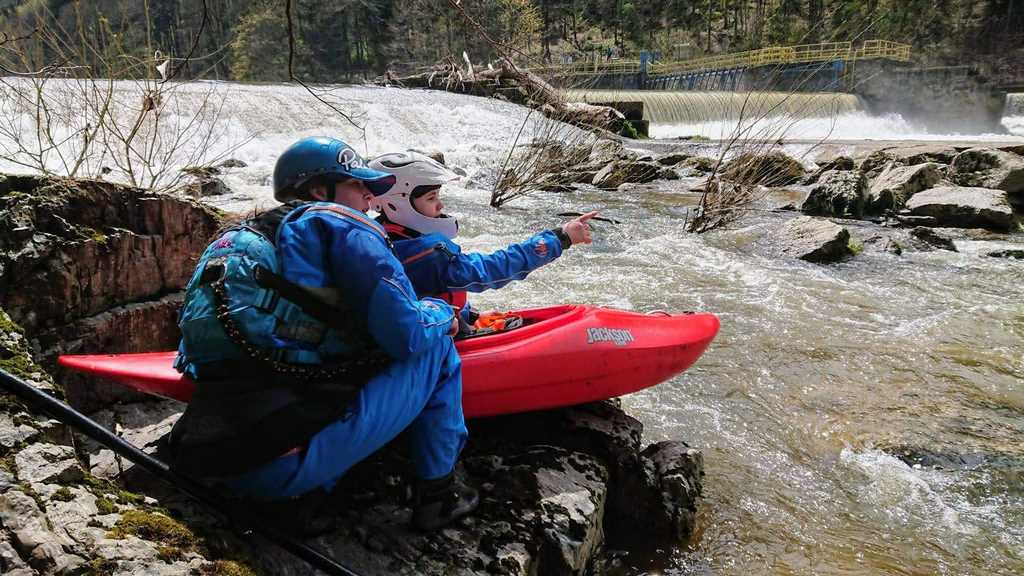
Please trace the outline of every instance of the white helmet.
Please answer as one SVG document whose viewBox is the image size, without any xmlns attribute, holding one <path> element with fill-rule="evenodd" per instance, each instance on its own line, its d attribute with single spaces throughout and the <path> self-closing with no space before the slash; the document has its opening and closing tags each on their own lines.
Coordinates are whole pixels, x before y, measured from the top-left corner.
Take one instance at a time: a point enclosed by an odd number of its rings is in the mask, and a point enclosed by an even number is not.
<svg viewBox="0 0 1024 576">
<path fill-rule="evenodd" d="M 390 221 L 414 230 L 422 234 L 439 233 L 448 238 L 454 238 L 458 231 L 458 223 L 456 219 L 443 214 L 438 217 L 428 217 L 417 211 L 411 202 L 414 198 L 459 177 L 441 164 L 426 155 L 416 152 L 404 152 L 390 153 L 379 156 L 368 163 L 369 168 L 394 175 L 397 180 L 387 193 L 373 198 L 372 207 L 386 216 Z"/>
</svg>

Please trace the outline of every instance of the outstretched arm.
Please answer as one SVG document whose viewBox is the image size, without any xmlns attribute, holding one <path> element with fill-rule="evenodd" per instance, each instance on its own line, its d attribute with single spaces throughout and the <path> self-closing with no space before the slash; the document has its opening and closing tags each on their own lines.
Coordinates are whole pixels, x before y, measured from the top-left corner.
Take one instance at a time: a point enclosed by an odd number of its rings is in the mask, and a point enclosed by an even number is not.
<svg viewBox="0 0 1024 576">
<path fill-rule="evenodd" d="M 568 222 L 558 229 L 546 231 L 535 235 L 526 241 L 489 254 L 481 254 L 477 253 L 465 254 L 458 252 L 452 254 L 452 260 L 445 273 L 444 281 L 448 290 L 462 290 L 477 292 L 501 287 L 515 280 L 521 280 L 534 270 L 558 258 L 565 249 L 574 244 L 581 243 L 590 243 L 592 239 L 588 221 L 598 212 L 591 212 Z"/>
</svg>

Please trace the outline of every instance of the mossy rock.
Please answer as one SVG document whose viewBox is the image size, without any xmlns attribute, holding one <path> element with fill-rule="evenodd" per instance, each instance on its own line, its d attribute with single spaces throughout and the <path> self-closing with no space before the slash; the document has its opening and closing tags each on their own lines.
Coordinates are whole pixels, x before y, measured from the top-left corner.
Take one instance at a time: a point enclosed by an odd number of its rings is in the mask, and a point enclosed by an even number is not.
<svg viewBox="0 0 1024 576">
<path fill-rule="evenodd" d="M 251 568 L 243 563 L 231 560 L 219 560 L 200 568 L 198 572 L 200 576 L 257 576 L 257 573 Z"/>
<path fill-rule="evenodd" d="M 164 515 L 142 510 L 130 510 L 125 512 L 108 534 L 108 538 L 121 539 L 131 535 L 167 546 L 171 546 L 187 550 L 193 550 L 198 543 L 198 539 L 192 531 L 178 521 Z"/>
<path fill-rule="evenodd" d="M 100 497 L 95 501 L 97 508 L 98 512 L 105 515 L 107 514 L 116 513 L 118 509 L 114 502 L 104 497 Z"/>
<path fill-rule="evenodd" d="M 41 510 L 46 511 L 46 502 L 42 496 L 32 488 L 30 484 L 23 482 L 17 485 L 17 489 L 34 500 Z"/>
<path fill-rule="evenodd" d="M 797 183 L 802 180 L 805 175 L 805 171 L 802 165 L 796 160 L 780 152 L 773 152 L 768 154 L 761 155 L 750 153 L 745 153 L 738 156 L 726 163 L 722 174 L 724 178 L 743 184 L 761 184 L 765 186 L 783 186 Z"/>
<path fill-rule="evenodd" d="M 179 547 L 173 546 L 159 546 L 157 554 L 158 558 L 170 564 L 185 558 L 186 551 Z"/>
<path fill-rule="evenodd" d="M 118 565 L 116 561 L 106 558 L 97 558 L 88 563 L 85 574 L 89 576 L 109 576 L 115 573 L 118 569 Z"/>
<path fill-rule="evenodd" d="M 717 164 L 717 160 L 713 158 L 698 156 L 689 158 L 683 162 L 683 166 L 702 173 L 708 173 L 714 170 Z"/>
<path fill-rule="evenodd" d="M 75 497 L 68 487 L 62 486 L 51 495 L 50 499 L 65 502 L 70 501 Z"/>
<path fill-rule="evenodd" d="M 64 393 L 53 381 L 47 372 L 34 361 L 22 328 L 10 318 L 11 317 L 0 307 L 0 368 L 16 376 L 30 381 L 37 386 L 62 399 Z M 5 393 L 0 393 L 0 410 L 13 414 L 28 410 L 22 401 L 15 396 Z"/>
</svg>

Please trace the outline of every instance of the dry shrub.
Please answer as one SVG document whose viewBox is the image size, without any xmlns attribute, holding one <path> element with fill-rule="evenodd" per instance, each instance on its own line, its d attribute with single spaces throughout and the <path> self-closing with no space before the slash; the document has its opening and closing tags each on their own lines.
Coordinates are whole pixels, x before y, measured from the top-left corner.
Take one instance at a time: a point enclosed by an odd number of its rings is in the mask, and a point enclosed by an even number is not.
<svg viewBox="0 0 1024 576">
<path fill-rule="evenodd" d="M 172 77 L 179 68 L 155 50 L 141 51 L 153 55 L 142 57 L 116 42 L 104 43 L 99 39 L 80 37 L 74 46 L 68 44 L 68 33 L 51 13 L 42 12 L 31 32 L 15 41 L 0 44 L 0 61 L 7 75 L 0 78 L 0 159 L 42 174 L 75 177 L 110 178 L 136 186 L 164 190 L 176 186 L 184 175 L 179 170 L 185 166 L 210 164 L 223 159 L 245 141 L 232 142 L 227 123 L 222 121 L 229 96 L 212 85 L 163 80 L 164 73 Z M 103 30 L 106 38 L 117 38 L 117 30 Z"/>
<path fill-rule="evenodd" d="M 531 111 L 525 119 L 499 172 L 491 194 L 490 206 L 498 208 L 512 199 L 524 196 L 536 190 L 556 188 L 577 182 L 577 174 L 566 170 L 588 160 L 598 138 L 594 130 L 588 130 L 568 124 L 555 117 L 541 116 Z M 523 137 L 524 131 L 528 131 L 527 137 Z"/>
</svg>

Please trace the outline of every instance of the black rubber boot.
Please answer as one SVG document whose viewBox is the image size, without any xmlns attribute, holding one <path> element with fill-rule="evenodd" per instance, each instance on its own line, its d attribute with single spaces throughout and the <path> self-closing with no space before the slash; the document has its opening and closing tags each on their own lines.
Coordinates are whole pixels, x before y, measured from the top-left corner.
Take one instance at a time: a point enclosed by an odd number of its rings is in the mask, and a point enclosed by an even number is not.
<svg viewBox="0 0 1024 576">
<path fill-rule="evenodd" d="M 416 484 L 412 523 L 418 529 L 424 531 L 431 531 L 436 530 L 448 524 L 452 521 L 469 513 L 476 509 L 479 503 L 479 496 L 477 491 L 461 482 L 453 472 L 443 477 L 432 480 L 421 480 Z"/>
</svg>

